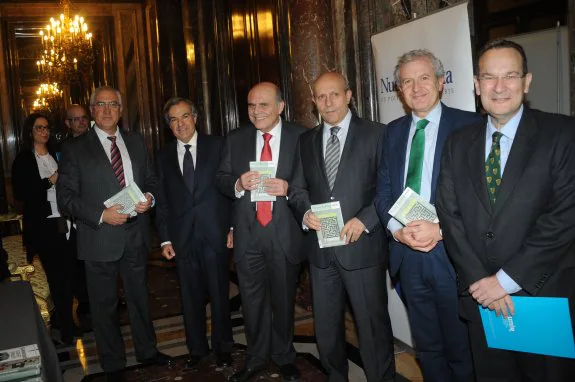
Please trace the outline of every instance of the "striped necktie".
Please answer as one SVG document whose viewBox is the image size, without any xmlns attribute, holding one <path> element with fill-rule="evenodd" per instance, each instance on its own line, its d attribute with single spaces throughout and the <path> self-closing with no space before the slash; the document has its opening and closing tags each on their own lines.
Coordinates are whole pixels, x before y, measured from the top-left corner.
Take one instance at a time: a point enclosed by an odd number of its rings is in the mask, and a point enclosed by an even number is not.
<svg viewBox="0 0 575 382">
<path fill-rule="evenodd" d="M 341 128 L 338 126 L 334 126 L 330 128 L 330 136 L 327 143 L 325 153 L 325 165 L 326 173 L 330 189 L 333 190 L 334 185 L 339 165 L 340 159 L 340 142 L 337 136 L 338 133 Z"/>
<path fill-rule="evenodd" d="M 126 185 L 124 174 L 123 164 L 121 154 L 119 149 L 116 143 L 116 136 L 110 136 L 106 137 L 111 141 L 111 162 L 113 170 L 117 179 L 119 183 L 122 188 Z"/>
</svg>

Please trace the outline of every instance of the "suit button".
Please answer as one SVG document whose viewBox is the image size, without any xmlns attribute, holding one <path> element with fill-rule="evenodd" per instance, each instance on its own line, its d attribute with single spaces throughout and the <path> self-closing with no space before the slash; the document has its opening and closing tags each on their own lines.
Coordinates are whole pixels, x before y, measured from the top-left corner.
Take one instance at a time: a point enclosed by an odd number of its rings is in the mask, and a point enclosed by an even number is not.
<svg viewBox="0 0 575 382">
<path fill-rule="evenodd" d="M 496 233 L 494 233 L 490 231 L 491 232 L 488 232 L 484 235 L 489 239 L 494 239 L 496 235 L 494 234 Z"/>
<path fill-rule="evenodd" d="M 330 200 L 334 200 L 335 198 L 336 197 L 332 196 L 331 195 Z"/>
</svg>

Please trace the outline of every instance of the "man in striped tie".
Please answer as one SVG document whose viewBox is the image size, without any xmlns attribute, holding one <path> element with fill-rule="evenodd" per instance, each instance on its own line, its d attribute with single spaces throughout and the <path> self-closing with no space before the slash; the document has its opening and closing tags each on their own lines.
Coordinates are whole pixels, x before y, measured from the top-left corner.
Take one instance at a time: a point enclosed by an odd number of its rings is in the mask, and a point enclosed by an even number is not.
<svg viewBox="0 0 575 382">
<path fill-rule="evenodd" d="M 148 211 L 152 204 L 152 194 L 157 182 L 143 138 L 139 133 L 120 130 L 117 124 L 122 114 L 122 99 L 118 90 L 108 87 L 102 87 L 95 90 L 90 99 L 90 110 L 95 122 L 95 128 L 65 145 L 60 166 L 57 194 L 59 209 L 68 216 L 75 218 L 78 234 L 78 252 L 80 259 L 85 260 L 86 276 L 92 313 L 93 325 L 100 363 L 109 381 L 122 381 L 126 360 L 122 336 L 116 307 L 118 302 L 117 285 L 117 274 L 122 277 L 131 325 L 136 358 L 139 362 L 168 365 L 171 359 L 157 350 L 154 330 L 148 305 L 148 290 L 146 282 L 146 271 L 147 257 L 150 247 L 150 224 Z M 131 183 L 135 183 L 146 194 L 146 201 L 138 203 L 135 217 L 120 213 L 121 206 L 104 207 L 103 202 Z"/>
<path fill-rule="evenodd" d="M 309 260 L 313 294 L 313 302 L 316 336 L 322 364 L 329 374 L 329 381 L 348 381 L 348 360 L 346 356 L 345 321 L 344 316 L 347 296 L 354 314 L 359 338 L 361 356 L 368 381 L 392 381 L 395 374 L 391 326 L 387 306 L 385 275 L 387 260 L 387 240 L 378 218 L 374 205 L 377 170 L 385 126 L 354 116 L 349 108 L 352 92 L 344 76 L 336 72 L 326 72 L 313 81 L 313 99 L 324 121 L 301 136 L 297 151 L 289 197 L 297 221 L 308 229 L 320 230 L 325 223 L 309 210 L 311 205 L 339 201 L 344 222 L 343 228 L 332 223 L 331 229 L 338 230 L 346 245 L 321 249 L 316 241 L 310 251 Z"/>
</svg>

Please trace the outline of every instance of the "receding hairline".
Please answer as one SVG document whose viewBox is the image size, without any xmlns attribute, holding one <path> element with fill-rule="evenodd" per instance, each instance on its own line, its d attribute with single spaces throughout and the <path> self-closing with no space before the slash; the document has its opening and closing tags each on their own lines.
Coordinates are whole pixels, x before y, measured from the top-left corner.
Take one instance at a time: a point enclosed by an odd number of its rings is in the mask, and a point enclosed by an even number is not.
<svg viewBox="0 0 575 382">
<path fill-rule="evenodd" d="M 350 87 L 348 82 L 346 78 L 343 74 L 333 71 L 335 72 L 327 72 L 323 73 L 316 78 L 312 83 L 312 91 L 315 92 L 315 90 L 317 83 L 327 78 L 332 77 L 333 79 L 337 79 L 343 83 L 344 90 L 346 91 L 350 90 Z"/>
<path fill-rule="evenodd" d="M 248 98 L 249 98 L 253 91 L 260 90 L 268 89 L 273 91 L 275 96 L 276 100 L 278 103 L 283 102 L 283 99 L 281 91 L 279 87 L 275 84 L 271 82 L 261 82 L 256 84 L 249 90 L 248 94 Z"/>
<path fill-rule="evenodd" d="M 80 109 L 85 113 L 86 113 L 86 109 L 81 105 L 77 104 L 73 104 L 66 110 L 66 114 L 67 118 L 70 118 L 71 116 L 71 112 L 75 109 Z"/>
</svg>

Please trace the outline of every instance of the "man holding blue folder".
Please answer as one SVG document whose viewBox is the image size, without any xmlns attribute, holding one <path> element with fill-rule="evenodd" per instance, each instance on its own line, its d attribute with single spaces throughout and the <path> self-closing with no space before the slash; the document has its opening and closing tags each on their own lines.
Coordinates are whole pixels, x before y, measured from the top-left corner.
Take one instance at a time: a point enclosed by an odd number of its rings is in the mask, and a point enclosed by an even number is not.
<svg viewBox="0 0 575 382">
<path fill-rule="evenodd" d="M 524 96 L 528 91 L 533 76 L 528 72 L 526 54 L 521 46 L 511 41 L 497 40 L 487 44 L 478 54 L 478 65 L 474 79 L 476 92 L 489 116 L 487 121 L 457 131 L 447 140 L 443 154 L 436 206 L 448 252 L 455 266 L 460 296 L 460 314 L 467 321 L 477 381 L 571 381 L 575 373 L 573 359 L 488 348 L 478 307 L 483 306 L 506 316 L 515 314 L 511 296 L 561 297 L 568 298 L 571 309 L 571 326 L 573 326 L 575 291 L 575 141 L 575 119 L 530 109 L 522 104 Z M 555 324 L 555 322 L 541 322 L 541 326 Z"/>
</svg>

